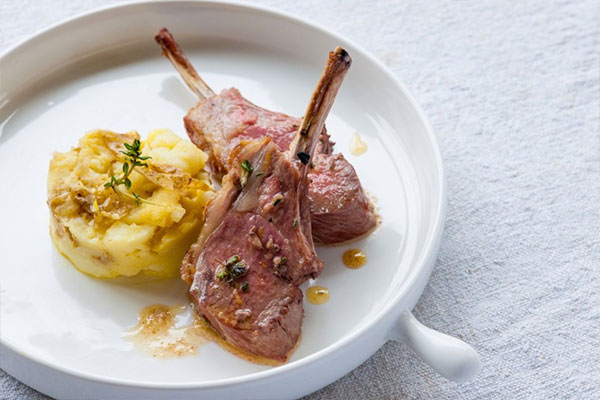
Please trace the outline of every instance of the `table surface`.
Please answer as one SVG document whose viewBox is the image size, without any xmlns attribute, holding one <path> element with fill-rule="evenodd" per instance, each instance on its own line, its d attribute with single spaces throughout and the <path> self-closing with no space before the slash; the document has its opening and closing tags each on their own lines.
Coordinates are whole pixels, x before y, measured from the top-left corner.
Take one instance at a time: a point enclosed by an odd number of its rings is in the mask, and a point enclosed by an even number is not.
<svg viewBox="0 0 600 400">
<path fill-rule="evenodd" d="M 355 371 L 307 398 L 314 399 L 384 398 L 455 399 L 503 398 L 600 399 L 600 149 L 600 1 L 590 0 L 576 2 L 535 0 L 520 2 L 498 1 L 378 1 L 262 0 L 256 2 L 291 12 L 340 32 L 371 51 L 394 71 L 424 108 L 440 140 L 448 178 L 448 216 L 440 253 L 432 277 L 414 312 L 423 323 L 471 342 L 481 355 L 484 369 L 471 383 L 454 384 L 438 376 L 402 344 L 389 343 Z M 64 18 L 107 4 L 103 0 L 68 1 L 9 0 L 0 2 L 0 52 L 34 32 Z M 48 399 L 43 395 L 25 386 L 0 370 L 0 399 Z"/>
</svg>

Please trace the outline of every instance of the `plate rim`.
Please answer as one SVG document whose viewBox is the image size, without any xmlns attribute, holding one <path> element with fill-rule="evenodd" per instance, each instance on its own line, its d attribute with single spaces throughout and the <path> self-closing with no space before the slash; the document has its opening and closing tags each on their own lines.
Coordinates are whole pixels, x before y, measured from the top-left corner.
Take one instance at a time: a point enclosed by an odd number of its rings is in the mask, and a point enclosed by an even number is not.
<svg viewBox="0 0 600 400">
<path fill-rule="evenodd" d="M 22 357 L 62 373 L 86 380 L 127 387 L 154 389 L 217 389 L 260 380 L 287 373 L 329 356 L 354 342 L 384 320 L 385 316 L 417 287 L 419 283 L 426 283 L 434 266 L 434 262 L 438 252 L 444 225 L 447 205 L 447 181 L 439 142 L 423 110 L 399 78 L 380 60 L 354 41 L 320 24 L 291 14 L 273 7 L 248 3 L 238 0 L 137 0 L 129 2 L 113 4 L 92 9 L 61 20 L 26 37 L 0 53 L 0 62 L 29 43 L 42 38 L 81 19 L 99 17 L 104 13 L 112 12 L 117 9 L 133 8 L 146 6 L 167 5 L 174 7 L 195 4 L 213 7 L 232 7 L 243 12 L 258 12 L 299 24 L 353 46 L 354 50 L 373 63 L 397 85 L 423 124 L 430 143 L 437 172 L 440 178 L 439 186 L 438 207 L 433 211 L 432 234 L 428 235 L 423 246 L 424 250 L 417 259 L 414 266 L 389 302 L 379 309 L 369 322 L 359 325 L 351 334 L 320 350 L 298 360 L 265 370 L 235 377 L 215 379 L 197 382 L 148 382 L 108 377 L 92 373 L 84 372 L 64 366 L 42 355 L 30 354 L 0 334 L 0 344 Z M 419 291 L 417 298 L 421 295 Z"/>
</svg>

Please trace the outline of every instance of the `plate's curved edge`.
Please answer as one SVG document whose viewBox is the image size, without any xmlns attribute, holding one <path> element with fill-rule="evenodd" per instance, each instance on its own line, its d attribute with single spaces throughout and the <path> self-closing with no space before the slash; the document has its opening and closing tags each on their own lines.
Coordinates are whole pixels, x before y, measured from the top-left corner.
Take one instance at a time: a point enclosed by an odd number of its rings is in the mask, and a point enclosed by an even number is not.
<svg viewBox="0 0 600 400">
<path fill-rule="evenodd" d="M 439 206 L 435 212 L 431 230 L 424 245 L 425 250 L 399 289 L 394 300 L 380 310 L 369 323 L 362 326 L 348 336 L 333 344 L 302 359 L 271 369 L 238 377 L 195 383 L 162 383 L 134 382 L 84 373 L 61 366 L 44 357 L 25 354 L 5 339 L 0 336 L 0 344 L 20 355 L 66 374 L 72 375 L 81 379 L 129 387 L 139 387 L 153 389 L 203 389 L 224 387 L 267 378 L 277 374 L 286 373 L 327 356 L 348 346 L 367 331 L 382 323 L 392 308 L 409 295 L 415 296 L 414 303 L 418 299 L 431 273 L 441 241 L 447 205 L 447 182 L 439 143 L 429 122 L 420 106 L 405 86 L 387 66 L 361 46 L 349 39 L 317 23 L 304 20 L 289 13 L 265 6 L 246 3 L 234 0 L 212 1 L 151 1 L 142 0 L 133 2 L 114 4 L 102 7 L 73 16 L 53 24 L 27 37 L 0 54 L 0 61 L 29 43 L 81 19 L 101 16 L 104 12 L 111 12 L 117 9 L 133 8 L 143 6 L 160 6 L 166 4 L 173 6 L 180 4 L 197 4 L 234 7 L 247 11 L 262 12 L 277 17 L 287 19 L 294 23 L 303 25 L 348 44 L 368 60 L 373 63 L 395 83 L 414 109 L 422 122 L 429 138 L 441 183 L 438 201 Z"/>
</svg>

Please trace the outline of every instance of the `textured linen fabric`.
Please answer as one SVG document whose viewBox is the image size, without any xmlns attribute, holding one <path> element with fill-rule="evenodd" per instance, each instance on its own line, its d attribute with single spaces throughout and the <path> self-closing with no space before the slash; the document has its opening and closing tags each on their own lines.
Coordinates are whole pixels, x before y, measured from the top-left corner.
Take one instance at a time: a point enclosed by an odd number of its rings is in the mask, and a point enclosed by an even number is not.
<svg viewBox="0 0 600 400">
<path fill-rule="evenodd" d="M 600 4 L 597 0 L 575 1 L 377 1 L 263 0 L 258 3 L 273 6 L 310 19 L 350 37 L 380 58 L 398 75 L 423 107 L 440 139 L 447 172 L 449 199 L 447 221 L 439 257 L 428 285 L 414 312 L 424 324 L 464 339 L 478 349 L 484 366 L 477 379 L 465 384 L 454 384 L 438 376 L 400 343 L 389 343 L 355 371 L 307 398 L 312 399 L 470 399 L 493 398 L 520 399 L 600 399 Z M 0 2 L 0 50 L 62 18 L 106 4 L 99 0 L 70 1 L 6 0 Z M 0 397 L 4 399 L 47 399 L 0 371 Z"/>
</svg>

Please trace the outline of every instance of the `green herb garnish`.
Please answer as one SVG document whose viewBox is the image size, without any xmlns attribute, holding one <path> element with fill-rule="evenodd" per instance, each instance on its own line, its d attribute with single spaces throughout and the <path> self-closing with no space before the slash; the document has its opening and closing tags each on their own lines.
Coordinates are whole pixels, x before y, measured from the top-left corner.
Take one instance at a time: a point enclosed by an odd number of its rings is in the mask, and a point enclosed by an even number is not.
<svg viewBox="0 0 600 400">
<path fill-rule="evenodd" d="M 282 200 L 281 198 L 278 198 L 274 201 L 273 206 L 277 206 Z"/>
<path fill-rule="evenodd" d="M 216 278 L 220 280 L 224 280 L 232 286 L 234 285 L 235 280 L 243 276 L 247 273 L 247 265 L 240 261 L 240 257 L 238 255 L 234 255 L 227 260 L 224 265 L 219 271 L 216 275 Z"/>
<path fill-rule="evenodd" d="M 246 265 L 242 263 L 236 263 L 231 267 L 230 272 L 231 278 L 235 280 L 236 279 L 242 276 L 246 273 L 246 269 L 247 269 Z"/>
<path fill-rule="evenodd" d="M 240 260 L 240 257 L 237 255 L 235 255 L 231 257 L 226 261 L 226 266 L 230 266 L 236 263 Z"/>
<path fill-rule="evenodd" d="M 249 287 L 249 286 L 248 282 L 246 282 L 241 286 L 241 290 L 244 292 L 247 292 Z"/>
<path fill-rule="evenodd" d="M 240 178 L 240 182 L 242 189 L 247 183 L 248 179 L 254 170 L 254 169 L 251 164 L 248 160 L 244 160 L 241 164 L 241 166 L 243 170 L 242 175 Z"/>
<path fill-rule="evenodd" d="M 260 176 L 264 175 L 264 172 L 258 172 L 256 175 L 256 177 L 260 177 Z"/>
<path fill-rule="evenodd" d="M 254 169 L 253 168 L 248 160 L 244 160 L 241 164 L 241 167 L 246 171 L 250 173 L 253 172 Z"/>
<path fill-rule="evenodd" d="M 142 162 L 152 158 L 150 156 L 141 156 L 141 142 L 135 138 L 132 144 L 125 143 L 123 144 L 127 151 L 119 152 L 125 155 L 125 160 L 122 167 L 123 175 L 119 178 L 117 178 L 113 175 L 111 175 L 110 180 L 104 184 L 104 187 L 112 189 L 116 194 L 124 194 L 129 197 L 133 198 L 138 205 L 143 201 L 137 193 L 131 191 L 131 194 L 125 193 L 118 190 L 118 186 L 124 185 L 127 190 L 131 189 L 132 183 L 129 177 L 135 168 L 136 167 L 148 167 L 149 164 Z"/>
<path fill-rule="evenodd" d="M 293 227 L 296 228 L 298 224 L 298 222 L 297 218 L 294 218 L 293 223 Z"/>
<path fill-rule="evenodd" d="M 217 273 L 216 277 L 221 280 L 225 278 L 228 274 L 227 268 L 223 268 Z"/>
</svg>

